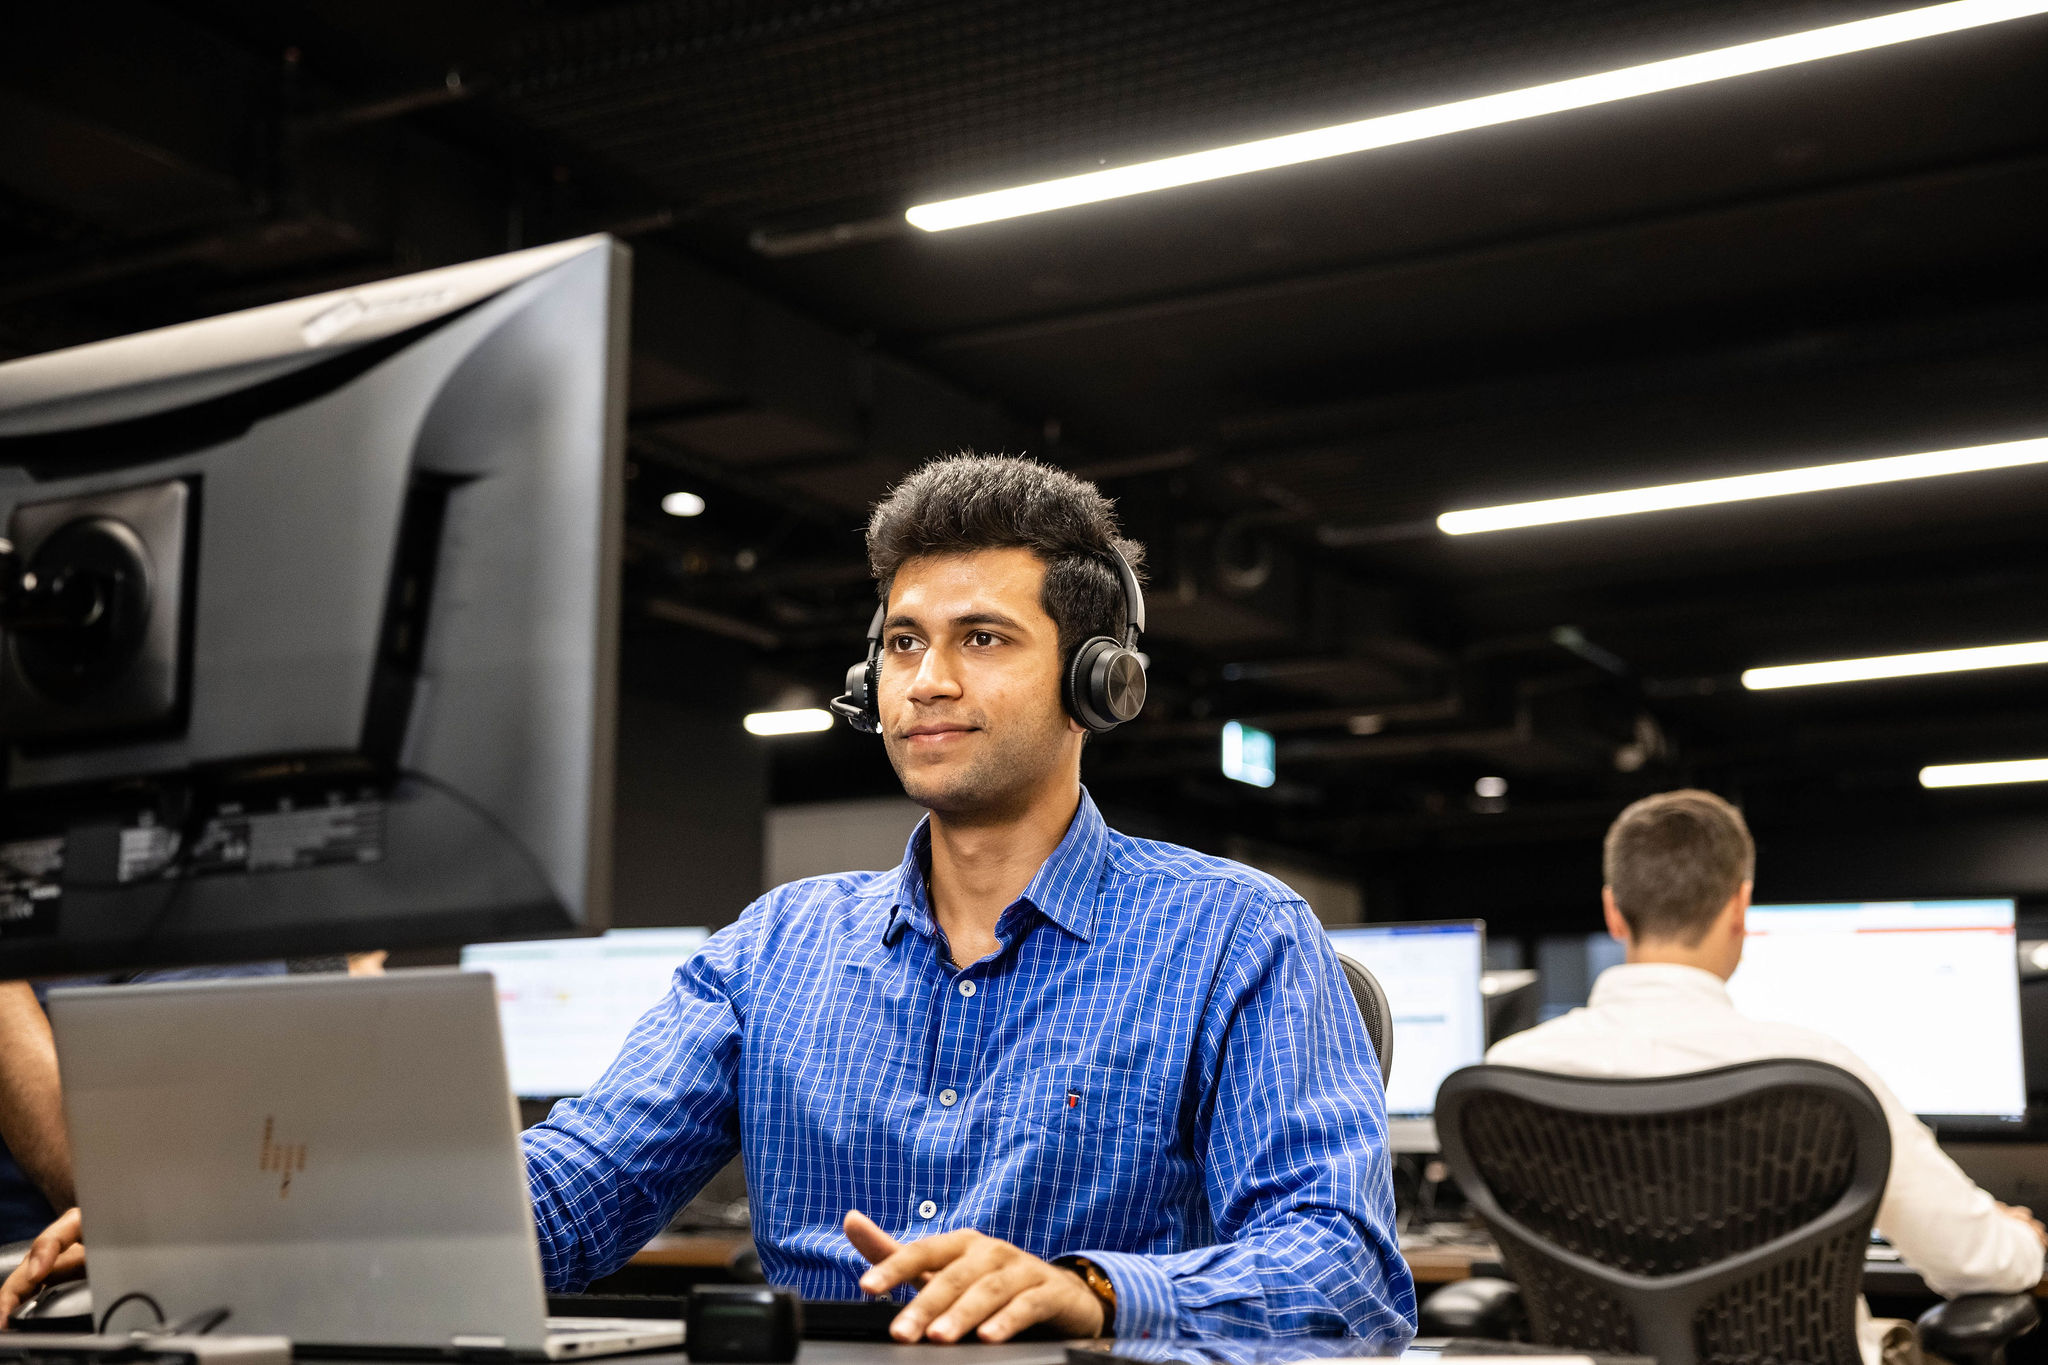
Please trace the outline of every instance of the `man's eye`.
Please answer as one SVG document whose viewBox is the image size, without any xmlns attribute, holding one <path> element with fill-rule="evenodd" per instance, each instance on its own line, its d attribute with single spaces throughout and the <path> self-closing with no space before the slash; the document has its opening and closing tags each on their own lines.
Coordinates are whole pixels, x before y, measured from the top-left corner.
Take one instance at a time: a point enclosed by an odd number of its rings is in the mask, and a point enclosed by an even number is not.
<svg viewBox="0 0 2048 1365">
<path fill-rule="evenodd" d="M 899 635 L 892 638 L 889 646 L 891 650 L 898 652 L 907 652 L 916 648 L 918 644 L 916 637 L 905 635 Z"/>
<path fill-rule="evenodd" d="M 997 642 L 997 638 L 989 631 L 974 631 L 968 637 L 969 643 L 979 647 L 993 646 Z"/>
</svg>

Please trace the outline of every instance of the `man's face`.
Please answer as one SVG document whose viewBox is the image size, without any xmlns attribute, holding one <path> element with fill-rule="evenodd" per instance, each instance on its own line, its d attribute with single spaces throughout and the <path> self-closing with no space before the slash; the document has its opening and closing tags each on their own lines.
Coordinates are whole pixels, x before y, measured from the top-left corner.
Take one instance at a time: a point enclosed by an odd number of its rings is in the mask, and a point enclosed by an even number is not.
<svg viewBox="0 0 2048 1365">
<path fill-rule="evenodd" d="M 1058 628 L 1041 603 L 1045 564 L 1028 549 L 1006 548 L 909 559 L 893 580 L 883 632 L 878 704 L 886 750 L 909 798 L 943 816 L 1004 815 L 1020 809 L 1044 786 L 1076 768 L 1083 730 L 1064 713 L 1060 700 Z"/>
</svg>

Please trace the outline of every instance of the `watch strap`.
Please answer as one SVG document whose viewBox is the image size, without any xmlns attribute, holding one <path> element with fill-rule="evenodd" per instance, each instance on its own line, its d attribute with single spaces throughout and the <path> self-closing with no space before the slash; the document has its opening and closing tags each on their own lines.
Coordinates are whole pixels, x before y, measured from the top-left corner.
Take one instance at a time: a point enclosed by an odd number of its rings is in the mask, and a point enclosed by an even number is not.
<svg viewBox="0 0 2048 1365">
<path fill-rule="evenodd" d="M 1115 1288 L 1107 1273 L 1094 1262 L 1081 1255 L 1068 1255 L 1057 1258 L 1053 1264 L 1077 1273 L 1100 1303 L 1103 1317 L 1099 1335 L 1104 1337 L 1113 1336 L 1117 1301 Z"/>
</svg>

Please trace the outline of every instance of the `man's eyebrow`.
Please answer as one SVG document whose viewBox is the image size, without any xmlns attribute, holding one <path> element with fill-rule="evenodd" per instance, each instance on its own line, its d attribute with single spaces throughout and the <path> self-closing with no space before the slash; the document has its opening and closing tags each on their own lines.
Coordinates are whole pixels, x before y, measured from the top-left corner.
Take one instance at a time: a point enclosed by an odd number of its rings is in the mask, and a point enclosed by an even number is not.
<svg viewBox="0 0 2048 1365">
<path fill-rule="evenodd" d="M 953 618 L 953 624 L 960 626 L 996 626 L 1019 630 L 1023 629 L 1022 624 L 1001 613 L 990 611 L 980 611 L 961 615 Z"/>
<path fill-rule="evenodd" d="M 1018 630 L 1024 629 L 1021 623 L 1001 613 L 983 610 L 953 617 L 950 623 L 956 626 L 995 626 Z M 884 629 L 908 628 L 915 629 L 921 625 L 920 619 L 909 614 L 898 612 L 885 618 Z"/>
</svg>

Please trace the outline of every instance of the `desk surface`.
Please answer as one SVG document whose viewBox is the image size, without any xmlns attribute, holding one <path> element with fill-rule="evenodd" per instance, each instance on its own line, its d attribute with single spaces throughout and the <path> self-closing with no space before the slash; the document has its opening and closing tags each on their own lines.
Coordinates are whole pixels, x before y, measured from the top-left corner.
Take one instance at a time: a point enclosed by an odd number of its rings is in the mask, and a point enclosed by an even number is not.
<svg viewBox="0 0 2048 1365">
<path fill-rule="evenodd" d="M 719 1233 L 715 1234 L 659 1234 L 631 1258 L 631 1265 L 642 1266 L 697 1268 L 714 1268 L 726 1266 L 730 1259 L 749 1240 L 743 1235 Z"/>
<path fill-rule="evenodd" d="M 872 1343 L 808 1341 L 803 1343 L 796 1365 L 1064 1365 L 1066 1358 L 1063 1341 L 959 1345 Z M 689 1365 L 688 1355 L 675 1351 L 592 1358 L 616 1360 L 621 1365 Z M 359 1363 L 322 1358 L 318 1365 L 355 1365 Z M 388 1359 L 363 1362 L 359 1365 L 392 1365 Z"/>
</svg>

